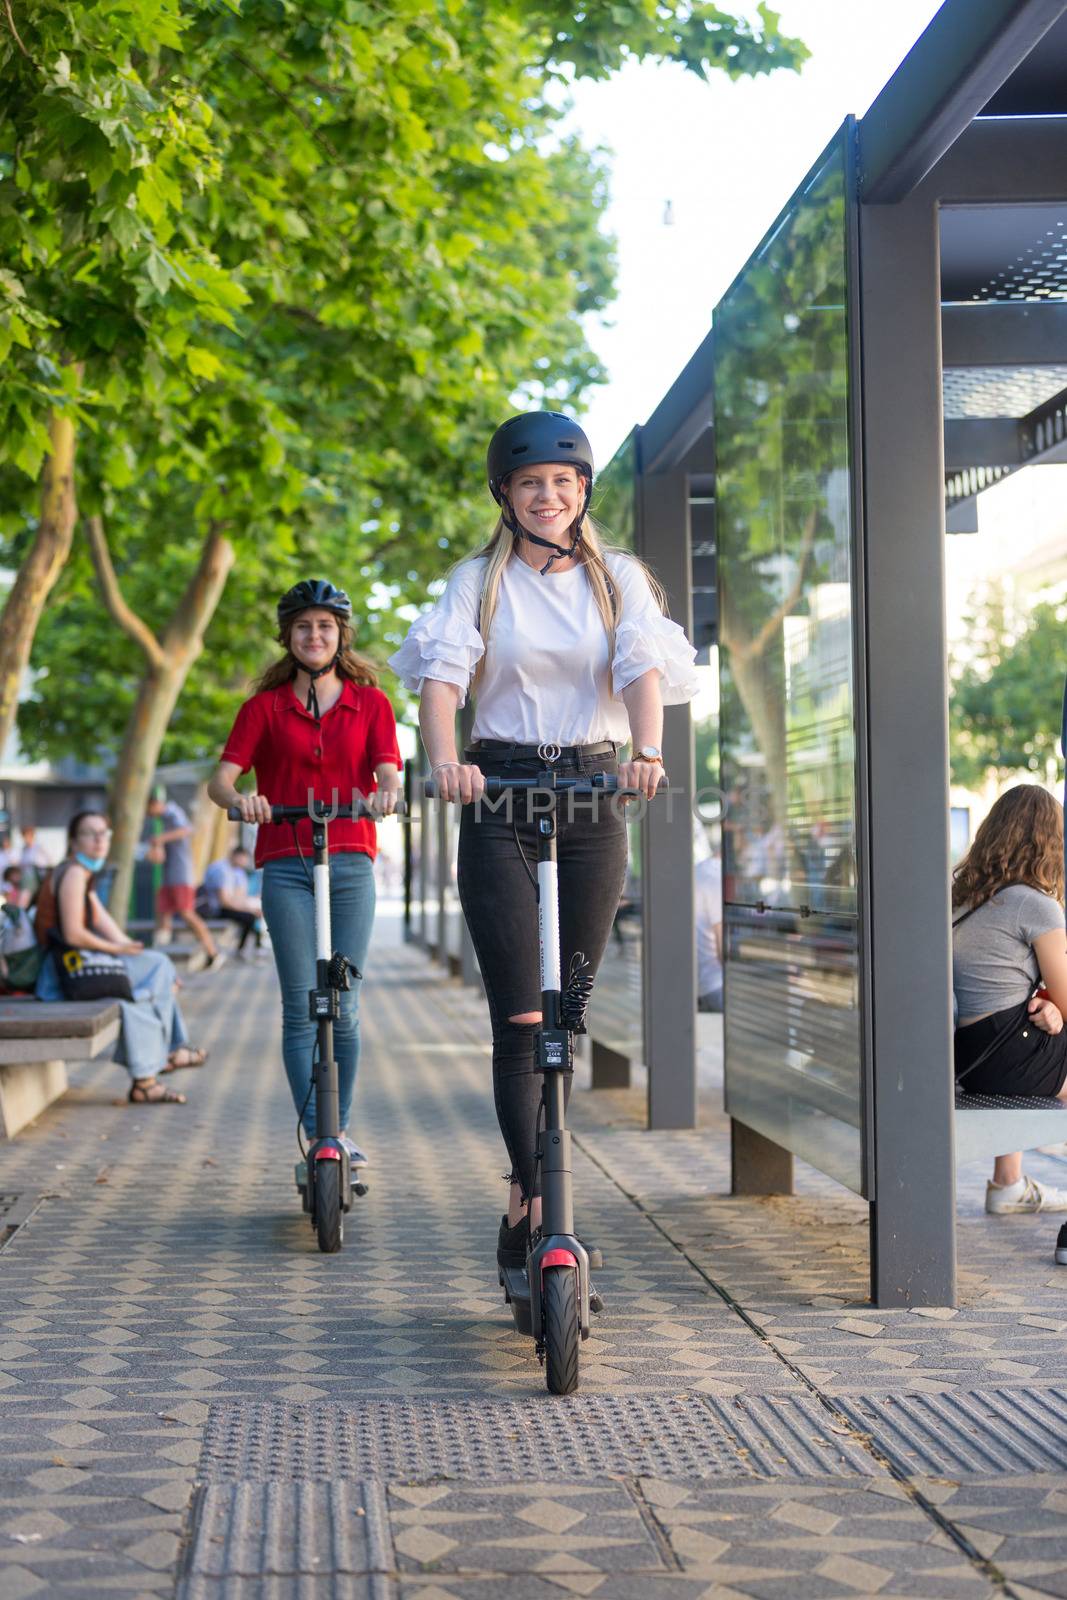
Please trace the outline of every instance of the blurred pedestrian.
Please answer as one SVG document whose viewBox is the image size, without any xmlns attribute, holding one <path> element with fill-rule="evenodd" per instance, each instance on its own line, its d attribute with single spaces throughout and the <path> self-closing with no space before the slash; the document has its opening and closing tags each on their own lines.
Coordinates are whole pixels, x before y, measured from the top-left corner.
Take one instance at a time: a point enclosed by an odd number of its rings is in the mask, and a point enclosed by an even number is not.
<svg viewBox="0 0 1067 1600">
<path fill-rule="evenodd" d="M 222 965 L 225 957 L 219 950 L 209 929 L 196 910 L 195 875 L 190 841 L 193 830 L 187 813 L 168 797 L 164 786 L 155 785 L 148 804 L 143 840 L 149 862 L 163 867 L 163 880 L 156 897 L 156 933 L 163 932 L 159 944 L 170 941 L 175 915 L 185 922 L 203 948 L 207 957 L 205 970 L 213 971 Z"/>
<path fill-rule="evenodd" d="M 260 900 L 250 894 L 249 879 L 252 863 L 249 851 L 238 845 L 228 855 L 211 863 L 206 871 L 198 902 L 205 916 L 235 923 L 241 930 L 237 951 L 239 957 L 243 955 L 249 938 L 253 935 L 256 951 L 262 947 L 262 908 Z"/>
</svg>

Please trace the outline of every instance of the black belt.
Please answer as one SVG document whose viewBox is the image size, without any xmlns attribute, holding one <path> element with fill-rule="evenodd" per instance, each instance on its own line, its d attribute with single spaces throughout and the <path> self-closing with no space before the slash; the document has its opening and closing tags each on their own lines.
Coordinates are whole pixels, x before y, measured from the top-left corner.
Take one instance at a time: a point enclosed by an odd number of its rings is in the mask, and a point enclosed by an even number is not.
<svg viewBox="0 0 1067 1600">
<path fill-rule="evenodd" d="M 592 744 L 563 747 L 548 740 L 540 744 L 513 743 L 497 740 L 479 740 L 468 747 L 470 753 L 492 755 L 507 760 L 534 761 L 539 760 L 549 765 L 559 762 L 573 762 L 577 760 L 604 757 L 615 757 L 618 747 L 616 741 L 604 741 Z"/>
</svg>

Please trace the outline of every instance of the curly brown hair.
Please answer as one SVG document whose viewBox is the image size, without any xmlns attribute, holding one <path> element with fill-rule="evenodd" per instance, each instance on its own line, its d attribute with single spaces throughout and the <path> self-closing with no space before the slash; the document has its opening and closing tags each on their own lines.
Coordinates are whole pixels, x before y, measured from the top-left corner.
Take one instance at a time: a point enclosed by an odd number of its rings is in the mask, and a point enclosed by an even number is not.
<svg viewBox="0 0 1067 1600">
<path fill-rule="evenodd" d="M 361 685 L 376 687 L 378 683 L 378 670 L 371 660 L 353 649 L 350 622 L 338 615 L 339 637 L 339 648 L 336 666 L 340 677 Z M 299 669 L 299 663 L 293 655 L 290 648 L 292 630 L 299 612 L 282 625 L 277 639 L 287 652 L 284 657 L 268 666 L 253 685 L 253 694 L 277 688 L 294 680 Z"/>
<path fill-rule="evenodd" d="M 1062 805 L 1044 789 L 1031 783 L 1014 786 L 999 797 L 977 831 L 969 851 L 953 870 L 952 907 L 982 905 L 1001 889 L 1013 884 L 1027 884 L 1062 903 L 1064 896 L 1064 825 Z"/>
</svg>

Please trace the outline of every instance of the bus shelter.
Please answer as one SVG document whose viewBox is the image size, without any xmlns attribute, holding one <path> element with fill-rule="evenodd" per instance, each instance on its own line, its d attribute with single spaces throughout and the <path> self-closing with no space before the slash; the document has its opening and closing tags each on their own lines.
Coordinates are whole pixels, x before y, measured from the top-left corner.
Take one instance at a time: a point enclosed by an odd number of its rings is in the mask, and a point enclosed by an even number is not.
<svg viewBox="0 0 1067 1600">
<path fill-rule="evenodd" d="M 948 0 L 862 120 L 848 119 L 819 157 L 714 311 L 713 331 L 622 454 L 633 466 L 636 545 L 666 581 L 676 619 L 693 627 L 699 595 L 713 597 L 719 660 L 725 940 L 725 1095 L 733 1131 L 733 1179 L 736 1192 L 788 1192 L 796 1155 L 870 1202 L 872 1296 L 879 1305 L 953 1303 L 955 1274 L 948 742 L 944 538 L 975 528 L 975 495 L 1011 471 L 1067 458 L 1067 12 L 1063 3 Z M 681 950 L 693 918 L 685 899 L 687 833 L 652 812 L 645 824 L 644 1033 L 653 1124 L 684 1126 L 693 1104 L 691 964 Z M 672 776 L 693 771 L 684 714 L 671 713 L 666 746 Z"/>
</svg>

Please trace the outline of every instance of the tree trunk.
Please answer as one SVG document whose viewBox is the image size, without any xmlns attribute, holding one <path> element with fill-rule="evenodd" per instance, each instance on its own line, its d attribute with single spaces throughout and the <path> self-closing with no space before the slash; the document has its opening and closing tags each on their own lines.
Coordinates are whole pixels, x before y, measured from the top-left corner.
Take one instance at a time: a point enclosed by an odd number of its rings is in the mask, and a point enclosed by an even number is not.
<svg viewBox="0 0 1067 1600">
<path fill-rule="evenodd" d="M 53 412 L 49 425 L 51 448 L 42 472 L 40 520 L 30 548 L 20 567 L 0 616 L 0 753 L 4 750 L 14 727 L 22 679 L 30 657 L 34 637 L 44 605 L 70 553 L 76 519 L 75 481 L 74 476 L 76 441 L 74 424 L 71 417 Z"/>
<path fill-rule="evenodd" d="M 203 650 L 203 636 L 217 608 L 236 555 L 231 542 L 214 526 L 204 543 L 198 568 L 158 642 L 158 651 L 150 653 L 134 707 L 128 722 L 112 784 L 111 815 L 115 831 L 110 858 L 116 869 L 108 908 L 123 927 L 127 919 L 134 854 L 140 836 L 152 779 L 171 715 L 193 664 Z"/>
</svg>

